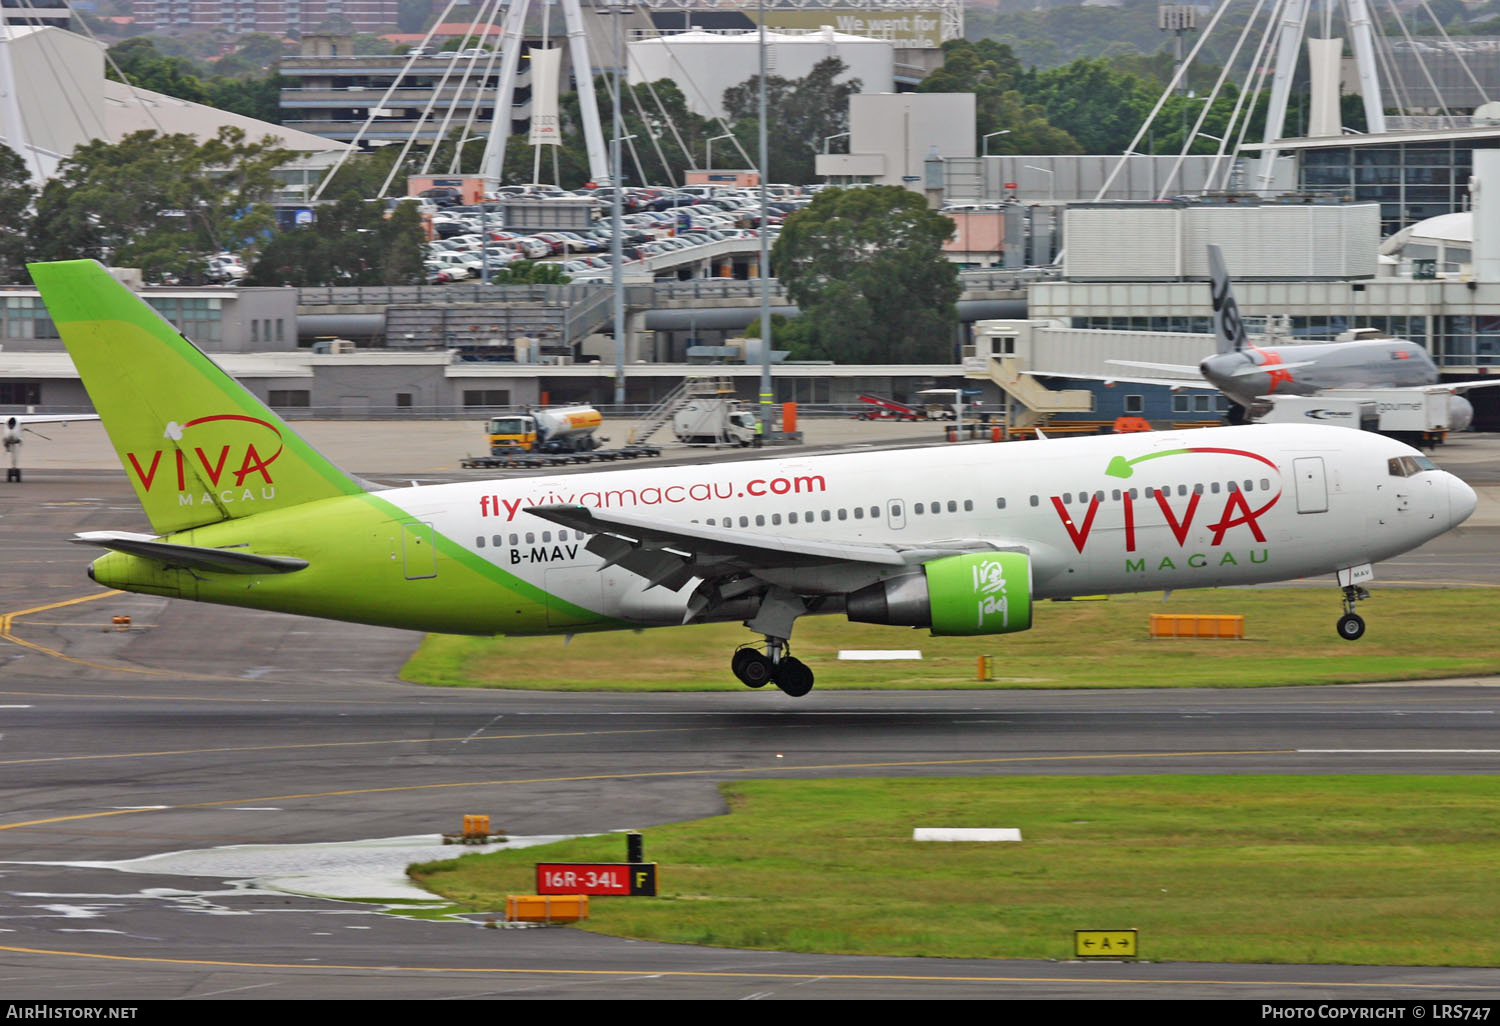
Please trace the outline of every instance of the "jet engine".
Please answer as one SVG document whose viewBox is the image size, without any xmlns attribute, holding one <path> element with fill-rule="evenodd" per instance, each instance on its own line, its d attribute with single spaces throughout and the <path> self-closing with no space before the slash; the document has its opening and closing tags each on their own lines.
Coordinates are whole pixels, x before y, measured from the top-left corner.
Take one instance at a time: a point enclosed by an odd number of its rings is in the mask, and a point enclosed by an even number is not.
<svg viewBox="0 0 1500 1026">
<path fill-rule="evenodd" d="M 1032 579 L 1029 555 L 1019 552 L 988 552 L 945 557 L 922 564 L 921 572 L 890 578 L 847 595 L 845 612 L 850 621 L 930 628 L 933 635 L 984 635 L 1016 632 L 1030 629 L 1032 616 Z"/>
<path fill-rule="evenodd" d="M 1469 400 L 1462 396 L 1455 394 L 1449 396 L 1449 432 L 1455 433 L 1467 430 L 1473 420 L 1473 407 Z"/>
</svg>

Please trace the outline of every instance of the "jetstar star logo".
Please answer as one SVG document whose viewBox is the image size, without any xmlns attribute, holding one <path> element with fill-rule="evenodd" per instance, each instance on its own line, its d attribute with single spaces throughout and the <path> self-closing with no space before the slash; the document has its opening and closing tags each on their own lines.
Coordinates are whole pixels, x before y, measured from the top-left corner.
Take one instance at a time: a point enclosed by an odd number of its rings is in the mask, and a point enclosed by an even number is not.
<svg viewBox="0 0 1500 1026">
<path fill-rule="evenodd" d="M 178 493 L 223 487 L 222 501 L 255 498 L 248 485 L 259 485 L 264 498 L 275 494 L 271 466 L 283 451 L 284 445 L 279 429 L 273 424 L 250 416 L 235 414 L 221 414 L 202 417 L 180 424 L 174 421 L 165 425 L 164 436 L 170 445 L 147 453 L 126 451 L 126 462 L 145 492 L 151 492 L 159 484 L 174 485 Z M 226 427 L 234 429 L 230 441 L 225 442 Z M 238 430 L 239 425 L 251 425 L 249 432 Z M 228 490 L 231 485 L 243 493 L 237 495 Z"/>
<path fill-rule="evenodd" d="M 1228 482 L 1224 506 L 1218 520 L 1207 527 L 1212 533 L 1210 546 L 1222 546 L 1228 532 L 1235 527 L 1247 527 L 1255 541 L 1264 543 L 1267 537 L 1258 522 L 1281 498 L 1279 466 L 1267 458 L 1249 451 L 1209 447 L 1194 447 L 1161 451 L 1130 459 L 1120 456 L 1113 457 L 1105 471 L 1106 476 L 1126 480 L 1133 478 L 1139 465 L 1160 459 L 1198 454 L 1230 455 L 1256 461 L 1276 472 L 1278 489 L 1263 505 L 1254 509 L 1238 482 Z M 1186 487 L 1185 504 L 1174 507 L 1170 487 L 1145 487 L 1143 498 L 1152 500 L 1179 547 L 1185 547 L 1205 493 L 1201 482 L 1191 486 L 1179 485 L 1179 492 Z M 1071 513 L 1063 496 L 1051 496 L 1052 504 L 1077 551 L 1083 554 L 1100 509 L 1105 503 L 1105 494 L 1101 489 L 1079 495 L 1088 504 L 1080 525 Z M 1125 552 L 1136 552 L 1138 519 L 1146 514 L 1137 509 L 1136 489 L 1117 492 L 1122 511 Z"/>
<path fill-rule="evenodd" d="M 1279 384 L 1296 384 L 1292 372 L 1288 369 L 1275 369 L 1284 362 L 1281 353 L 1256 349 L 1255 352 L 1259 353 L 1263 358 L 1259 366 L 1266 371 L 1269 376 L 1268 392 L 1275 392 Z"/>
</svg>

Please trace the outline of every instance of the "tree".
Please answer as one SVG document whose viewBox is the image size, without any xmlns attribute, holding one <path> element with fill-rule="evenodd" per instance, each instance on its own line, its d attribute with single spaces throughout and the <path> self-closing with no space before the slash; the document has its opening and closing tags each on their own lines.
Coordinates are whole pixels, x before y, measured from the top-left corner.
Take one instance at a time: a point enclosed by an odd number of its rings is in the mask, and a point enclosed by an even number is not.
<svg viewBox="0 0 1500 1026">
<path fill-rule="evenodd" d="M 1045 111 L 1050 124 L 1063 130 L 1078 142 L 1085 154 L 1123 153 L 1161 92 L 1146 80 L 1113 69 L 1106 59 L 1080 59 L 1063 67 L 1023 77 L 1020 86 L 1028 101 L 1040 105 Z"/>
<path fill-rule="evenodd" d="M 268 242 L 246 278 L 246 284 L 261 286 L 399 285 L 423 283 L 425 230 L 414 203 L 397 203 L 388 216 L 383 203 L 364 198 L 375 195 L 394 161 L 398 147 L 385 147 L 370 154 L 357 156 L 346 163 L 325 192 L 326 202 L 318 208 L 316 223 L 278 233 Z"/>
<path fill-rule="evenodd" d="M 107 69 L 107 77 L 117 81 L 127 81 L 136 87 L 198 103 L 208 103 L 207 92 L 200 77 L 201 69 L 191 60 L 185 57 L 164 55 L 157 47 L 153 37 L 139 36 L 124 41 L 109 48 L 108 54 L 113 62 Z"/>
<path fill-rule="evenodd" d="M 1023 71 L 1008 46 L 988 40 L 971 43 L 965 39 L 944 43 L 945 65 L 927 77 L 918 88 L 921 92 L 974 93 L 976 106 L 976 149 L 984 153 L 982 141 L 985 136 L 995 136 L 987 152 L 994 154 L 1015 154 L 1034 153 L 1057 154 L 1081 152 L 1081 147 L 1068 133 L 1051 125 L 1042 106 L 1028 102 L 1017 87 Z"/>
<path fill-rule="evenodd" d="M 188 134 L 161 135 L 151 130 L 130 134 L 116 144 L 96 140 L 79 147 L 60 166 L 39 197 L 34 237 L 38 256 L 44 259 L 92 258 L 123 266 L 138 266 L 150 277 L 171 274 L 190 281 L 202 277 L 206 257 L 225 248 L 252 254 L 275 222 L 268 200 L 278 185 L 272 173 L 292 156 L 268 138 L 252 144 L 239 129 L 223 127 L 216 136 L 201 143 Z"/>
<path fill-rule="evenodd" d="M 848 67 L 835 56 L 820 60 L 804 78 L 793 81 L 772 75 L 766 78 L 767 112 L 768 180 L 797 184 L 815 182 L 815 158 L 827 138 L 847 130 L 849 97 L 860 91 L 860 79 L 838 80 Z M 722 103 L 735 134 L 747 153 L 757 154 L 759 121 L 758 105 L 759 75 L 725 91 Z"/>
<path fill-rule="evenodd" d="M 33 217 L 29 209 L 36 194 L 24 161 L 10 148 L 0 144 L 0 283 L 18 283 L 26 281 L 25 264 L 28 258 L 28 242 Z"/>
<path fill-rule="evenodd" d="M 941 245 L 954 234 L 952 220 L 928 209 L 922 195 L 893 185 L 858 189 L 831 189 L 820 192 L 812 204 L 788 218 L 771 256 L 777 273 L 828 357 L 838 362 L 893 363 L 951 362 L 957 321 L 956 302 L 960 292 L 956 266 L 942 256 Z"/>
</svg>

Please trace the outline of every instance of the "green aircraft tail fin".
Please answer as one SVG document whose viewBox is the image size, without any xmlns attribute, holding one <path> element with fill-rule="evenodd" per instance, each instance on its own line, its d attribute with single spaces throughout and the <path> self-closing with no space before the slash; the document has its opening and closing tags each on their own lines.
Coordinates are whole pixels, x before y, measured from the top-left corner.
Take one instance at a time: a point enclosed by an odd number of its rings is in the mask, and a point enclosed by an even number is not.
<svg viewBox="0 0 1500 1026">
<path fill-rule="evenodd" d="M 358 483 L 298 437 L 285 422 L 205 355 L 150 306 L 117 281 L 95 260 L 77 260 L 29 265 L 33 278 L 154 529 L 161 534 L 363 491 Z"/>
</svg>

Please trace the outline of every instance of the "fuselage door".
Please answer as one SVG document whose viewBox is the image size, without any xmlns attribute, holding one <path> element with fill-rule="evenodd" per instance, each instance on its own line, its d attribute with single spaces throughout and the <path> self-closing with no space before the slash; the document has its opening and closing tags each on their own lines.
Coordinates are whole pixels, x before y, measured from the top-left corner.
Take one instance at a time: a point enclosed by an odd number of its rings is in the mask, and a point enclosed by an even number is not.
<svg viewBox="0 0 1500 1026">
<path fill-rule="evenodd" d="M 905 500 L 892 499 L 887 501 L 886 505 L 888 526 L 892 529 L 902 529 L 905 525 Z"/>
<path fill-rule="evenodd" d="M 436 548 L 433 528 L 430 523 L 415 521 L 402 523 L 403 561 L 405 576 L 408 580 L 428 579 L 436 577 Z"/>
<path fill-rule="evenodd" d="M 1328 498 L 1326 474 L 1323 459 L 1319 457 L 1304 457 L 1294 459 L 1294 475 L 1296 483 L 1297 506 L 1299 514 L 1322 513 L 1328 511 Z"/>
</svg>

